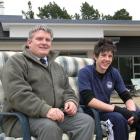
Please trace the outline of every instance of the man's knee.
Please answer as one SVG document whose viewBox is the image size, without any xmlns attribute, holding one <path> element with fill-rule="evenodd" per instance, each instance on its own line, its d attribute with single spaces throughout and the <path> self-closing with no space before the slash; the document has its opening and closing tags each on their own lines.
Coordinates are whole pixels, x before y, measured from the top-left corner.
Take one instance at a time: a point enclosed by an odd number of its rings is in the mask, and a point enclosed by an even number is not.
<svg viewBox="0 0 140 140">
<path fill-rule="evenodd" d="M 51 121 L 47 121 L 43 123 L 42 124 L 42 125 L 40 129 L 42 130 L 40 131 L 51 132 L 62 132 L 62 130 L 61 129 L 55 121 L 53 121 L 49 120 Z"/>
<path fill-rule="evenodd" d="M 42 124 L 41 128 L 38 129 L 37 138 L 38 136 L 41 140 L 44 139 L 42 140 L 47 139 L 52 139 L 57 140 L 55 139 L 59 140 L 63 138 L 62 137 L 63 132 L 60 127 L 59 127 L 55 121 L 50 121 L 52 120 L 48 121 L 47 121 Z"/>
<path fill-rule="evenodd" d="M 84 127 L 91 127 L 93 130 L 95 126 L 95 123 L 94 118 L 93 118 L 87 114 L 83 113 L 79 114 L 82 115 L 79 117 L 83 120 L 80 121 L 82 122 Z"/>
<path fill-rule="evenodd" d="M 50 139 L 51 138 L 55 139 L 58 138 L 58 140 L 62 137 L 62 132 L 61 128 L 57 125 L 57 122 L 44 118 L 39 118 L 41 119 L 30 119 L 30 125 L 31 135 L 35 137 L 38 137 L 43 140 L 45 138 L 46 140 L 46 138 Z"/>
</svg>

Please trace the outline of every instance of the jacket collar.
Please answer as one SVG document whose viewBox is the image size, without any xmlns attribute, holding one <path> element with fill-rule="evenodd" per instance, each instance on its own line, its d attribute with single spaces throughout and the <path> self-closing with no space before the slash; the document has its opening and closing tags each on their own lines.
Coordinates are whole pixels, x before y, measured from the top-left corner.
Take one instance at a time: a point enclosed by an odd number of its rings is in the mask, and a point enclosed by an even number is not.
<svg viewBox="0 0 140 140">
<path fill-rule="evenodd" d="M 40 63 L 37 58 L 37 56 L 36 56 L 29 50 L 27 46 L 25 46 L 23 51 L 23 55 L 24 55 L 30 59 L 31 59 L 36 62 L 39 63 Z M 48 65 L 50 65 L 56 58 L 59 54 L 59 52 L 57 51 L 50 51 L 48 55 L 49 56 L 46 56 L 48 60 Z"/>
</svg>

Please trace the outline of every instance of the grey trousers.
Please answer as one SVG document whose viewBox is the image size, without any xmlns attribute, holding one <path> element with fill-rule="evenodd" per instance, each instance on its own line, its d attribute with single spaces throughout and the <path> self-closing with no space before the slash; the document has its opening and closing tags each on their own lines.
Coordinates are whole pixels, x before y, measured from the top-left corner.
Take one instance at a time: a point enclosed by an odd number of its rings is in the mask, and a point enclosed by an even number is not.
<svg viewBox="0 0 140 140">
<path fill-rule="evenodd" d="M 76 115 L 71 117 L 66 115 L 64 121 L 64 122 L 59 123 L 46 118 L 29 118 L 30 128 L 31 134 L 32 136 L 37 138 L 37 140 L 62 140 L 62 134 L 64 133 L 68 134 L 70 140 L 91 140 L 93 139 L 94 131 L 95 124 L 93 118 L 92 118 L 88 115 L 83 113 L 79 113 L 79 111 Z M 21 132 L 19 132 L 19 128 L 17 131 L 16 127 L 15 127 L 11 135 L 18 137 L 20 137 L 17 135 L 21 135 Z"/>
</svg>

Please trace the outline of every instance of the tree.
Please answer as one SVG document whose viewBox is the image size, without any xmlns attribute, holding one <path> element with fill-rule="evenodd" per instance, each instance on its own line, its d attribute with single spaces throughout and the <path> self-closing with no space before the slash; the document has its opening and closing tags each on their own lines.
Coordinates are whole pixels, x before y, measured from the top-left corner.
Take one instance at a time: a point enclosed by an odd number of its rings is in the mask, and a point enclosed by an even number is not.
<svg viewBox="0 0 140 140">
<path fill-rule="evenodd" d="M 89 19 L 87 20 L 92 19 L 96 19 L 94 20 L 100 19 L 100 15 L 98 10 L 93 8 L 93 6 L 91 6 L 86 2 L 84 3 L 82 3 L 81 10 L 80 9 L 81 13 L 82 19 Z"/>
<path fill-rule="evenodd" d="M 38 7 L 39 13 L 40 14 L 37 14 L 38 17 L 42 19 L 46 19 L 44 18 L 51 19 L 71 19 L 71 16 L 68 14 L 66 9 L 65 8 L 61 9 L 55 2 L 51 3 L 51 1 L 49 4 L 44 6 L 45 7 Z"/>
<path fill-rule="evenodd" d="M 93 20 L 125 20 L 132 20 L 132 16 L 130 16 L 126 9 L 121 9 L 115 12 L 113 16 L 109 15 L 111 14 L 106 15 L 100 14 L 99 11 L 92 6 L 90 6 L 87 2 L 83 3 L 82 2 L 81 8 L 80 10 L 81 14 L 76 13 L 73 15 L 69 15 L 66 9 L 64 8 L 61 9 L 55 2 L 51 3 L 51 1 L 48 5 L 44 5 L 44 7 L 38 7 L 39 13 L 37 16 L 42 19 L 72 19 L 76 19 Z M 27 19 L 34 19 L 34 12 L 32 10 L 32 5 L 30 0 L 28 3 L 28 6 L 29 10 L 27 12 L 23 11 L 22 12 L 23 16 Z"/>
<path fill-rule="evenodd" d="M 113 16 L 109 15 L 103 15 L 102 13 L 101 19 L 104 20 L 113 20 Z"/>
<path fill-rule="evenodd" d="M 116 12 L 115 13 L 113 17 L 114 20 L 132 20 L 132 16 L 130 16 L 128 12 L 127 13 L 126 9 L 121 9 Z"/>
<path fill-rule="evenodd" d="M 109 15 L 104 15 L 102 14 L 101 18 L 102 16 L 102 20 L 132 20 L 132 16 L 130 16 L 128 12 L 127 13 L 126 9 L 121 9 L 117 11 L 116 11 L 113 16 Z"/>
<path fill-rule="evenodd" d="M 80 14 L 76 13 L 75 14 L 75 15 L 71 17 L 74 19 L 79 20 L 80 18 Z"/>
<path fill-rule="evenodd" d="M 28 5 L 29 11 L 26 12 L 22 10 L 22 15 L 27 19 L 34 19 L 34 12 L 32 10 L 32 6 L 31 1 L 28 1 Z"/>
</svg>

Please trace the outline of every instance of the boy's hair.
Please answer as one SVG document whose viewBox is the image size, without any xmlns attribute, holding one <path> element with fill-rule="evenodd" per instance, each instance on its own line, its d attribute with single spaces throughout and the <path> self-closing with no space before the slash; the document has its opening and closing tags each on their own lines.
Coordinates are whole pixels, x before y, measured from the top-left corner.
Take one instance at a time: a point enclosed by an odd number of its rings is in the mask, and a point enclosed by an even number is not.
<svg viewBox="0 0 140 140">
<path fill-rule="evenodd" d="M 46 26 L 40 25 L 39 26 L 35 26 L 32 30 L 30 30 L 29 34 L 28 39 L 32 39 L 34 33 L 41 30 L 50 34 L 51 38 L 52 41 L 53 39 L 53 33 L 51 29 Z"/>
<path fill-rule="evenodd" d="M 98 57 L 101 52 L 111 51 L 113 55 L 114 57 L 114 55 L 117 50 L 116 46 L 115 46 L 110 38 L 101 38 L 95 46 L 94 48 L 93 55 L 94 53 L 95 57 Z"/>
</svg>

